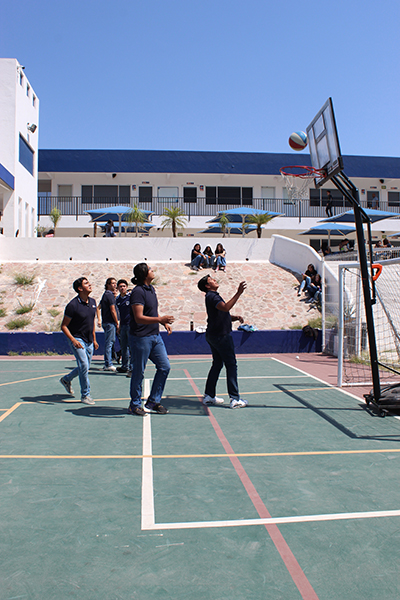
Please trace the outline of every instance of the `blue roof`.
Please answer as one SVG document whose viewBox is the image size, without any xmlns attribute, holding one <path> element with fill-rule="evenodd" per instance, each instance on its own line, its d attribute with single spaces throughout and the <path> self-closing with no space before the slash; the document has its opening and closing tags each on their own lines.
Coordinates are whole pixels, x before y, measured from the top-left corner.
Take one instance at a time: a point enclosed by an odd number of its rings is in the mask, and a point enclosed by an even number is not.
<svg viewBox="0 0 400 600">
<path fill-rule="evenodd" d="M 281 167 L 295 164 L 310 165 L 310 158 L 309 154 L 279 153 L 212 152 L 204 151 L 124 150 L 52 150 L 44 149 L 39 151 L 39 172 L 138 173 L 218 173 L 279 175 Z M 344 171 L 349 177 L 392 178 L 400 179 L 400 157 L 343 156 Z"/>
</svg>

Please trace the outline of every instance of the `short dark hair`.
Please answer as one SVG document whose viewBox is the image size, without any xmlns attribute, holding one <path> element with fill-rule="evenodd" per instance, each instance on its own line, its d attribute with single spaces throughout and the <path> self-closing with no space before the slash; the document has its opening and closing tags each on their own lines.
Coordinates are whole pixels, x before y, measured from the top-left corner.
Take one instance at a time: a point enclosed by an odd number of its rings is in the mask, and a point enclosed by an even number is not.
<svg viewBox="0 0 400 600">
<path fill-rule="evenodd" d="M 131 280 L 131 282 L 135 285 L 142 285 L 144 282 L 148 274 L 149 270 L 148 266 L 147 264 L 143 262 L 144 263 L 139 263 L 134 267 L 133 272 L 134 276 Z"/>
<path fill-rule="evenodd" d="M 199 290 L 203 292 L 207 292 L 207 286 L 210 275 L 206 275 L 199 280 L 197 285 L 198 285 Z"/>
<path fill-rule="evenodd" d="M 79 288 L 83 287 L 82 286 L 83 281 L 87 280 L 87 278 L 85 277 L 80 277 L 73 282 L 73 288 L 75 292 L 79 294 Z"/>
<path fill-rule="evenodd" d="M 115 281 L 115 278 L 114 277 L 111 277 L 107 278 L 107 279 L 105 283 L 105 289 L 107 292 L 108 285 L 110 285 L 112 281 Z"/>
<path fill-rule="evenodd" d="M 124 279 L 121 279 L 117 281 L 117 287 L 121 284 L 126 284 L 124 285 L 128 286 L 128 282 Z"/>
</svg>

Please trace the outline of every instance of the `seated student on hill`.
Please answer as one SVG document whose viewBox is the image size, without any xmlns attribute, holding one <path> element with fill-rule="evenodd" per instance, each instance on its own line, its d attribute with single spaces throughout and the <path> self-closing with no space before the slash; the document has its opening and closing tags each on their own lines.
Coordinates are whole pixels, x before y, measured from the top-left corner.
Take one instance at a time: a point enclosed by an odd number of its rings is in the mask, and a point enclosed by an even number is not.
<svg viewBox="0 0 400 600">
<path fill-rule="evenodd" d="M 210 246 L 205 246 L 207 247 L 203 250 L 203 254 L 207 261 L 207 267 L 209 268 L 213 267 L 215 261 L 215 257 L 213 252 Z"/>
<path fill-rule="evenodd" d="M 298 291 L 297 296 L 300 296 L 302 291 L 309 287 L 310 287 L 313 278 L 317 273 L 317 272 L 313 264 L 309 264 L 306 271 L 302 273 L 302 277 L 303 279 L 299 287 Z"/>
<path fill-rule="evenodd" d="M 222 244 L 218 243 L 215 250 L 215 256 L 214 269 L 217 270 L 225 271 L 226 269 L 226 252 Z"/>
<path fill-rule="evenodd" d="M 308 303 L 317 304 L 321 303 L 322 297 L 322 280 L 320 274 L 316 273 L 310 285 L 306 289 L 310 296 L 307 301 Z"/>
<path fill-rule="evenodd" d="M 207 258 L 201 251 L 201 247 L 199 243 L 196 243 L 193 248 L 191 254 L 191 265 L 190 265 L 193 270 L 197 271 L 206 266 L 207 266 Z"/>
</svg>

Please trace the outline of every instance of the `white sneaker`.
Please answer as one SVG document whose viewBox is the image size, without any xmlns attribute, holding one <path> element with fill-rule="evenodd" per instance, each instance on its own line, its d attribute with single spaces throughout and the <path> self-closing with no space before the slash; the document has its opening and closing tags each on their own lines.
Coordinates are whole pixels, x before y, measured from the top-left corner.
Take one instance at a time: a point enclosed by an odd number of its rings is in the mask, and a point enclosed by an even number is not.
<svg viewBox="0 0 400 600">
<path fill-rule="evenodd" d="M 105 366 L 103 367 L 103 371 L 107 371 L 116 372 L 117 370 L 115 366 L 112 365 L 107 367 Z"/>
<path fill-rule="evenodd" d="M 230 404 L 230 406 L 232 409 L 245 407 L 248 405 L 248 401 L 241 398 L 237 399 L 231 399 Z"/>
<path fill-rule="evenodd" d="M 208 395 L 204 395 L 202 402 L 205 405 L 212 405 L 223 404 L 225 399 L 217 397 L 216 396 L 213 398 Z"/>
<path fill-rule="evenodd" d="M 81 399 L 81 402 L 88 405 L 95 405 L 95 401 L 89 396 L 86 397 Z"/>
</svg>

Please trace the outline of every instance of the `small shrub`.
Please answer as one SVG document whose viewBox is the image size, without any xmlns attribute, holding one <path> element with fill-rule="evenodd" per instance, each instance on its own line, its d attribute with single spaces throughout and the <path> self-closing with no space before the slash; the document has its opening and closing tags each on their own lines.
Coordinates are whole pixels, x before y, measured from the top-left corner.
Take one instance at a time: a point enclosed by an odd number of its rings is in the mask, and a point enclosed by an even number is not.
<svg viewBox="0 0 400 600">
<path fill-rule="evenodd" d="M 60 313 L 60 311 L 56 309 L 52 308 L 50 309 L 48 309 L 48 313 L 54 318 L 58 316 Z"/>
<path fill-rule="evenodd" d="M 35 275 L 28 275 L 20 273 L 16 273 L 14 276 L 14 282 L 18 285 L 26 286 L 31 285 L 33 284 L 35 279 Z"/>
<path fill-rule="evenodd" d="M 2 308 L 0 308 L 0 317 L 4 317 L 8 314 L 7 313 L 6 309 Z"/>
<path fill-rule="evenodd" d="M 15 311 L 17 315 L 25 314 L 29 312 L 31 312 L 35 305 L 33 302 L 30 302 L 30 303 L 23 305 L 25 304 L 20 304 L 19 309 L 18 307 Z"/>
<path fill-rule="evenodd" d="M 12 320 L 8 322 L 5 326 L 10 330 L 21 329 L 25 327 L 31 323 L 31 319 L 25 317 L 21 317 Z"/>
<path fill-rule="evenodd" d="M 313 328 L 316 329 L 321 329 L 322 327 L 322 317 L 317 317 L 312 319 L 311 318 L 308 322 L 308 325 Z"/>
<path fill-rule="evenodd" d="M 11 350 L 7 352 L 8 356 L 18 356 L 19 354 L 19 353 L 15 351 L 11 351 Z"/>
</svg>

